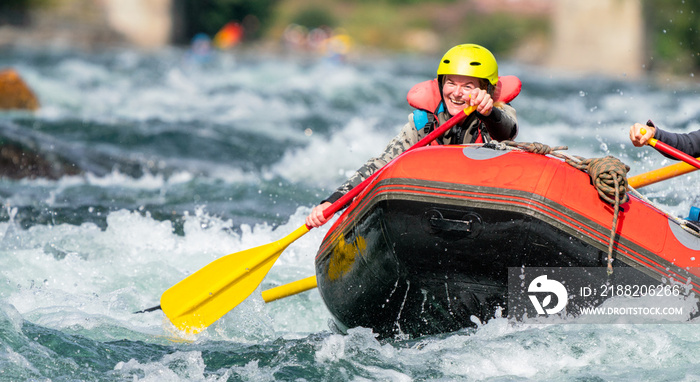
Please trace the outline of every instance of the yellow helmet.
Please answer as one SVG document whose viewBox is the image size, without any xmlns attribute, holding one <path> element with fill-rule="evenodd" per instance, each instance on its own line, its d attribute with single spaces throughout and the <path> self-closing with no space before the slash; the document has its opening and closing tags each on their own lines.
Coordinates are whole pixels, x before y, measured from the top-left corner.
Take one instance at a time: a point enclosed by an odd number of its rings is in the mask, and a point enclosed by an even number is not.
<svg viewBox="0 0 700 382">
<path fill-rule="evenodd" d="M 498 83 L 498 66 L 495 58 L 489 50 L 479 45 L 473 44 L 462 44 L 454 47 L 447 51 L 441 60 L 437 72 L 438 76 L 446 75 L 450 74 L 467 76 L 486 79 L 494 86 Z"/>
</svg>

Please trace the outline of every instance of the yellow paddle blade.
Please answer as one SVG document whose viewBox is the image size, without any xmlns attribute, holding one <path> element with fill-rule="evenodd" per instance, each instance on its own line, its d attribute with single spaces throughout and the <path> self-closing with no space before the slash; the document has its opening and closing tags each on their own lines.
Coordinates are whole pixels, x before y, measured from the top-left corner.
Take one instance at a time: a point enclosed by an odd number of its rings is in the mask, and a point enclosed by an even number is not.
<svg viewBox="0 0 700 382">
<path fill-rule="evenodd" d="M 678 176 L 697 170 L 697 168 L 684 162 L 681 162 L 628 178 L 628 184 L 634 188 L 640 188 L 649 185 Z"/>
<path fill-rule="evenodd" d="M 224 256 L 214 261 L 176 284 L 164 292 L 161 297 L 160 303 L 162 310 L 176 328 L 191 334 L 200 332 L 245 300 L 258 286 L 286 247 L 309 231 L 308 226 L 304 225 L 285 237 L 272 243 Z"/>
<path fill-rule="evenodd" d="M 262 296 L 263 300 L 267 303 L 283 298 L 291 296 L 317 287 L 317 281 L 316 276 L 311 276 L 306 278 L 273 288 L 263 291 Z"/>
</svg>

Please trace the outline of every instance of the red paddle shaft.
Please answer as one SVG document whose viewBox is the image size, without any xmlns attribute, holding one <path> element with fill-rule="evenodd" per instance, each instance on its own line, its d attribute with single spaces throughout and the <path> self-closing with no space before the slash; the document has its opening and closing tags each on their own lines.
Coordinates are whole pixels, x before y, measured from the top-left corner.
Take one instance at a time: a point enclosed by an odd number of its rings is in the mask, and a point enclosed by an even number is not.
<svg viewBox="0 0 700 382">
<path fill-rule="evenodd" d="M 699 169 L 700 169 L 700 161 L 697 159 L 676 149 L 669 145 L 668 145 L 653 138 L 649 140 L 649 144 L 658 150 L 662 152 L 672 156 L 689 164 Z"/>
<path fill-rule="evenodd" d="M 464 112 L 455 115 L 442 125 L 438 126 L 435 130 L 399 155 L 400 156 L 414 149 L 422 147 L 427 145 L 456 125 L 462 122 L 468 115 L 472 113 L 476 106 L 471 106 L 464 109 Z M 380 171 L 377 171 L 353 188 L 339 199 L 328 207 L 323 211 L 324 217 L 327 219 L 347 204 L 370 184 L 376 177 Z M 310 230 L 312 227 L 307 226 Z"/>
<path fill-rule="evenodd" d="M 699 169 L 700 169 L 700 161 L 697 159 L 669 145 L 654 138 L 650 138 L 647 143 L 659 151 L 669 155 L 677 159 L 685 162 Z M 653 127 L 653 122 L 649 121 L 648 120 L 647 125 Z M 642 135 L 646 133 L 645 129 L 641 129 L 640 132 Z"/>
</svg>

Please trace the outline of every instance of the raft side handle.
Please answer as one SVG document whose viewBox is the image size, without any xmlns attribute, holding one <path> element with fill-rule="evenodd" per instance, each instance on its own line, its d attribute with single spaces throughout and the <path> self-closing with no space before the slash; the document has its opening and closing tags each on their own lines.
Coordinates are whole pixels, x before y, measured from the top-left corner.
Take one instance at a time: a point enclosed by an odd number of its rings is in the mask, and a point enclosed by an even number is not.
<svg viewBox="0 0 700 382">
<path fill-rule="evenodd" d="M 471 233 L 471 229 L 472 221 L 464 221 L 460 220 L 450 219 L 440 217 L 431 217 L 430 222 L 431 226 L 438 229 L 448 231 L 457 231 Z"/>
<path fill-rule="evenodd" d="M 432 209 L 427 211 L 425 217 L 430 231 L 437 233 L 438 232 L 458 232 L 466 234 L 466 237 L 476 237 L 481 232 L 482 224 L 483 224 L 480 216 L 474 213 L 468 213 L 459 219 L 450 218 L 446 218 L 440 210 Z"/>
</svg>

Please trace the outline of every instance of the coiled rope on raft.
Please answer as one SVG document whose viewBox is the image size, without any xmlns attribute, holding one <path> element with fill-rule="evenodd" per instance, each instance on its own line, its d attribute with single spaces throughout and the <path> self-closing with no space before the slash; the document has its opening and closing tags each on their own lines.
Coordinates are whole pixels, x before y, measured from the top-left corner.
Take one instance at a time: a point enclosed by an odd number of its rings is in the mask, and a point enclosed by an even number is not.
<svg viewBox="0 0 700 382">
<path fill-rule="evenodd" d="M 537 142 L 528 143 L 524 142 L 505 141 L 495 144 L 505 149 L 505 146 L 517 148 L 521 150 L 543 155 L 551 155 L 562 159 L 568 164 L 588 174 L 601 199 L 614 206 L 614 212 L 608 248 L 608 255 L 607 260 L 608 274 L 612 274 L 612 268 L 614 245 L 617 228 L 620 205 L 625 203 L 629 200 L 627 178 L 630 167 L 614 157 L 608 156 L 601 158 L 585 158 L 577 156 L 565 155 L 559 151 L 568 149 L 568 146 L 557 146 L 553 147 Z"/>
</svg>

